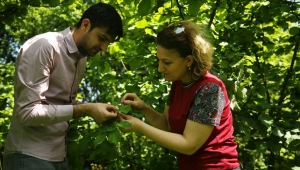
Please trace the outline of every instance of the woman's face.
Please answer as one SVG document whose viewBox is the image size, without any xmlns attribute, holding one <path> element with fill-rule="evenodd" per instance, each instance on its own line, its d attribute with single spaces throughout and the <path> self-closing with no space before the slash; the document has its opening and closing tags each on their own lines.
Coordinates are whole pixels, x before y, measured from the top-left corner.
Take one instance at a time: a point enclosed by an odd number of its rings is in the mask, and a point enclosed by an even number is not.
<svg viewBox="0 0 300 170">
<path fill-rule="evenodd" d="M 180 80 L 184 83 L 189 83 L 192 81 L 191 74 L 188 68 L 191 64 L 187 59 L 188 58 L 182 58 L 177 51 L 173 50 L 166 49 L 158 45 L 157 48 L 157 55 L 159 62 L 158 67 L 158 71 L 164 74 L 166 82 L 167 81 L 173 81 Z"/>
</svg>

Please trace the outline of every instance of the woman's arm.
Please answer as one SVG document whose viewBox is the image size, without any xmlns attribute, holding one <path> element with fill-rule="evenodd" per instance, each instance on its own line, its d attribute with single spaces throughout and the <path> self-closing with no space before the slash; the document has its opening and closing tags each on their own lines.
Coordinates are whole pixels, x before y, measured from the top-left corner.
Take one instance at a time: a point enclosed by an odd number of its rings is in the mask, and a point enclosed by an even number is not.
<svg viewBox="0 0 300 170">
<path fill-rule="evenodd" d="M 214 127 L 214 126 L 199 123 L 191 121 L 192 120 L 187 120 L 187 122 L 183 135 L 179 134 L 172 133 L 156 129 L 148 125 L 141 125 L 138 131 L 159 144 L 167 148 L 178 152 L 183 154 L 190 155 L 196 152 L 206 141 L 210 135 Z"/>
<path fill-rule="evenodd" d="M 145 116 L 146 121 L 152 126 L 165 131 L 170 131 L 170 129 L 168 123 L 168 111 L 169 107 L 167 106 L 165 107 L 164 112 L 163 114 L 160 113 L 154 110 L 154 109 L 147 105 L 145 111 L 144 109 L 143 113 Z"/>
<path fill-rule="evenodd" d="M 196 152 L 206 141 L 210 135 L 214 127 L 214 126 L 204 124 L 195 122 L 188 119 L 186 125 L 183 135 L 169 132 L 159 129 L 147 124 L 144 122 L 134 117 L 128 115 L 120 114 L 122 119 L 131 123 L 133 128 L 128 131 L 139 132 L 156 142 L 162 146 L 167 148 L 178 152 L 183 154 L 190 155 Z"/>
</svg>

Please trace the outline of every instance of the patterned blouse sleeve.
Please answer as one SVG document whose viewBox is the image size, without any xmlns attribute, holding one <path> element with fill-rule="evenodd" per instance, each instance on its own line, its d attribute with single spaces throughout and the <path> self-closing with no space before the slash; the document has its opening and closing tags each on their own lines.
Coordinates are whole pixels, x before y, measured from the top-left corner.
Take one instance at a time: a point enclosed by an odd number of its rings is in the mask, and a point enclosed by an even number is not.
<svg viewBox="0 0 300 170">
<path fill-rule="evenodd" d="M 197 91 L 192 106 L 189 111 L 188 119 L 197 122 L 214 126 L 219 126 L 225 103 L 225 99 L 224 94 L 222 88 L 218 85 L 214 83 L 206 83 Z"/>
</svg>

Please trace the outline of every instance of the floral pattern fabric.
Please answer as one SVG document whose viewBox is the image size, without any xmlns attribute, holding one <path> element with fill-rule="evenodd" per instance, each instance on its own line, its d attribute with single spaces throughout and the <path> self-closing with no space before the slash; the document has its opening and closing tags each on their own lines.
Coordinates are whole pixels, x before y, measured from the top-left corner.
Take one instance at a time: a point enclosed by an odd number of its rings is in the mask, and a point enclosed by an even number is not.
<svg viewBox="0 0 300 170">
<path fill-rule="evenodd" d="M 189 111 L 188 118 L 190 120 L 197 122 L 214 126 L 219 126 L 224 107 L 225 103 L 225 97 L 222 88 L 218 85 L 214 83 L 206 83 L 197 91 L 195 96 L 194 101 Z"/>
</svg>

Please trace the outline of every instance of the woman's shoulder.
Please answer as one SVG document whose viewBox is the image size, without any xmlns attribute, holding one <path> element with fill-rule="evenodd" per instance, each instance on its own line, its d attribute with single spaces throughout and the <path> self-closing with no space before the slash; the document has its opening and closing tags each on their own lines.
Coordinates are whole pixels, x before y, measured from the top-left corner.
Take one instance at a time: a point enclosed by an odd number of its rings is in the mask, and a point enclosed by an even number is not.
<svg viewBox="0 0 300 170">
<path fill-rule="evenodd" d="M 203 86 L 204 84 L 211 83 L 215 84 L 219 86 L 224 87 L 224 83 L 223 82 L 220 78 L 215 75 L 212 74 L 208 72 L 205 74 L 204 74 L 198 82 L 198 85 Z"/>
</svg>

